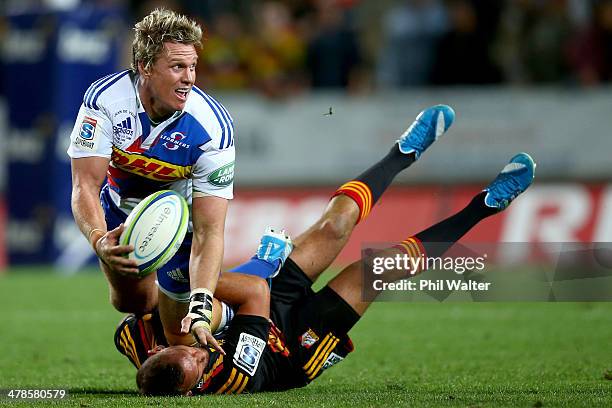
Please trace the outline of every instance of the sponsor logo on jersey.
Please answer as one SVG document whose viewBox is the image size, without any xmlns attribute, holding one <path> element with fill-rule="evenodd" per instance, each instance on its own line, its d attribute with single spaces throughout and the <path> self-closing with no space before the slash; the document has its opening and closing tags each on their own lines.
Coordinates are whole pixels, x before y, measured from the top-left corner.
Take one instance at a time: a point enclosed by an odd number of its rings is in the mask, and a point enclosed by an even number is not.
<svg viewBox="0 0 612 408">
<path fill-rule="evenodd" d="M 299 337 L 300 344 L 305 348 L 308 349 L 316 343 L 319 339 L 319 338 L 313 330 L 309 328 L 306 332 Z"/>
<path fill-rule="evenodd" d="M 229 185 L 233 182 L 234 174 L 234 162 L 231 162 L 213 171 L 208 177 L 208 181 L 212 184 L 219 187 L 224 187 Z"/>
<path fill-rule="evenodd" d="M 168 136 L 163 134 L 159 137 L 166 142 L 162 145 L 166 148 L 173 151 L 178 149 L 179 147 L 189 149 L 192 145 L 182 142 L 182 140 L 186 139 L 186 136 L 180 132 L 174 132 Z"/>
<path fill-rule="evenodd" d="M 84 140 L 90 140 L 94 139 L 97 122 L 95 119 L 85 116 L 81 125 L 81 128 L 79 136 Z"/>
<path fill-rule="evenodd" d="M 128 117 L 116 125 L 113 125 L 113 133 L 115 137 L 122 135 L 132 136 L 134 133 L 134 131 L 132 127 L 132 117 Z"/>
<path fill-rule="evenodd" d="M 78 137 L 76 137 L 72 144 L 93 150 L 95 143 L 94 141 L 96 133 L 97 120 L 86 115 L 83 119 Z"/>
<path fill-rule="evenodd" d="M 113 147 L 113 153 L 111 159 L 113 164 L 119 169 L 145 177 L 149 179 L 160 181 L 175 181 L 181 179 L 190 178 L 192 166 L 182 166 L 169 163 L 153 158 L 147 157 L 141 154 L 125 152 L 116 147 Z"/>
<path fill-rule="evenodd" d="M 327 359 L 323 365 L 321 369 L 322 370 L 324 370 L 342 361 L 344 358 L 332 352 Z"/>
<path fill-rule="evenodd" d="M 242 332 L 240 335 L 236 350 L 233 356 L 233 363 L 238 367 L 242 369 L 252 377 L 255 373 L 266 344 L 266 341 L 250 334 Z"/>
</svg>

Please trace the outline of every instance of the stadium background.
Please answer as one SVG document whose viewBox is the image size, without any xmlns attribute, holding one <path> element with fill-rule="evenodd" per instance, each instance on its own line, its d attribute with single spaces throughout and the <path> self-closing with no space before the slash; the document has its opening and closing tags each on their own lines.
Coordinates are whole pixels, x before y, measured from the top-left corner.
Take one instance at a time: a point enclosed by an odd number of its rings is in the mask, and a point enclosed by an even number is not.
<svg viewBox="0 0 612 408">
<path fill-rule="evenodd" d="M 316 218 L 334 187 L 353 176 L 380 157 L 423 107 L 442 102 L 454 106 L 459 117 L 447 140 L 436 145 L 419 164 L 400 176 L 394 190 L 382 200 L 372 218 L 358 228 L 355 244 L 343 254 L 343 261 L 358 254 L 359 241 L 398 240 L 461 207 L 467 197 L 492 178 L 507 159 L 520 150 L 530 152 L 539 164 L 536 186 L 504 215 L 484 223 L 468 239 L 490 242 L 612 241 L 612 192 L 606 184 L 612 172 L 610 127 L 612 99 L 608 82 L 612 74 L 612 1 L 553 0 L 497 1 L 464 0 L 364 1 L 303 1 L 266 1 L 186 1 L 162 2 L 199 19 L 206 28 L 206 40 L 198 69 L 198 84 L 222 100 L 234 115 L 237 131 L 236 197 L 228 217 L 226 262 L 233 265 L 251 254 L 266 223 L 286 228 L 295 235 Z M 1 143 L 0 188 L 4 195 L 0 264 L 54 264 L 59 272 L 74 273 L 93 258 L 74 224 L 69 209 L 69 164 L 65 149 L 82 94 L 92 80 L 129 64 L 130 26 L 159 2 L 53 0 L 47 1 L 5 1 L 2 29 Z M 405 222 L 393 222 L 402 213 Z"/>
<path fill-rule="evenodd" d="M 28 299 L 8 295 L 32 288 L 33 278 L 19 278 L 34 272 L 37 285 L 32 293 L 61 292 L 67 284 L 51 275 L 92 271 L 93 253 L 75 226 L 70 211 L 70 169 L 65 150 L 83 92 L 93 80 L 129 65 L 132 24 L 154 7 L 164 5 L 196 17 L 206 28 L 206 39 L 198 68 L 198 84 L 223 102 L 232 113 L 237 131 L 236 199 L 231 203 L 227 224 L 226 264 L 231 265 L 251 256 L 266 224 L 285 228 L 294 235 L 317 218 L 334 189 L 383 155 L 424 106 L 444 102 L 456 108 L 457 121 L 449 134 L 408 171 L 401 175 L 367 221 L 358 227 L 351 245 L 342 253 L 340 264 L 358 256 L 361 242 L 400 240 L 463 206 L 517 151 L 529 151 L 538 163 L 536 184 L 501 216 L 484 221 L 466 239 L 476 242 L 528 242 L 531 250 L 546 242 L 612 242 L 612 140 L 610 133 L 612 126 L 612 1 L 564 0 L 380 0 L 375 2 L 352 0 L 231 1 L 6 0 L 0 4 L 0 269 L 7 275 L 0 284 L 5 290 L 6 323 L 23 324 L 21 310 L 29 307 Z M 411 323 L 423 329 L 423 342 L 471 327 L 470 320 L 520 327 L 518 347 L 529 348 L 528 336 L 555 319 L 575 337 L 585 353 L 597 350 L 590 345 L 608 341 L 609 309 L 599 305 L 591 309 L 518 306 L 513 313 L 499 305 L 478 309 L 468 307 L 450 315 L 450 326 L 428 324 L 443 314 L 420 305 L 421 317 L 411 317 Z M 103 292 L 103 283 L 95 273 L 81 273 L 66 292 L 87 311 L 87 286 Z M 3 359 L 6 371 L 16 370 L 10 384 L 30 377 L 54 383 L 53 368 L 22 372 L 23 367 Z M 118 317 L 102 298 L 94 309 L 111 322 Z M 77 316 L 74 306 L 49 302 L 49 310 Z M 18 337 L 35 350 L 46 350 L 25 330 Z M 36 320 L 40 325 L 56 331 L 66 323 L 53 316 L 47 323 Z M 610 347 L 602 346 L 597 358 L 608 359 L 597 370 L 609 368 Z M 446 352 L 431 368 L 431 373 L 447 370 Z M 13 340 L 3 341 L 8 350 L 22 353 Z M 123 387 L 115 380 L 90 384 Z M 97 330 L 98 326 L 85 324 L 73 330 Z M 414 370 L 433 362 L 422 358 Z M 569 354 L 550 354 L 562 362 Z M 438 393 L 425 382 L 423 392 Z M 388 307 L 382 320 L 393 321 Z M 588 331 L 592 336 L 588 342 L 580 335 Z M 558 327 L 549 335 L 562 338 Z M 80 382 L 78 375 L 61 380 Z M 104 356 L 110 367 L 119 363 Z M 532 326 L 521 325 L 533 316 Z"/>
</svg>

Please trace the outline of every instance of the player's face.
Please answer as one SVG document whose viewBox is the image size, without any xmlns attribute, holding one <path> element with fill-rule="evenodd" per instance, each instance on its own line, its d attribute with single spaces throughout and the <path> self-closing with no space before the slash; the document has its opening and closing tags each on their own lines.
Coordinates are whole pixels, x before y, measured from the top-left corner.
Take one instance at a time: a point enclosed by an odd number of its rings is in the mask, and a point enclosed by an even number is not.
<svg viewBox="0 0 612 408">
<path fill-rule="evenodd" d="M 150 107 L 153 112 L 147 112 L 153 119 L 166 118 L 176 112 L 184 109 L 189 94 L 195 82 L 196 74 L 197 53 L 193 44 L 185 44 L 170 42 L 165 42 L 164 47 L 145 77 L 145 85 L 150 96 Z"/>
<path fill-rule="evenodd" d="M 185 394 L 189 393 L 195 387 L 202 377 L 209 359 L 209 354 L 205 349 L 197 347 L 181 346 L 177 346 L 167 349 L 168 350 L 173 349 L 173 352 L 180 356 L 181 365 L 183 369 L 184 376 L 184 380 L 181 388 Z"/>
</svg>

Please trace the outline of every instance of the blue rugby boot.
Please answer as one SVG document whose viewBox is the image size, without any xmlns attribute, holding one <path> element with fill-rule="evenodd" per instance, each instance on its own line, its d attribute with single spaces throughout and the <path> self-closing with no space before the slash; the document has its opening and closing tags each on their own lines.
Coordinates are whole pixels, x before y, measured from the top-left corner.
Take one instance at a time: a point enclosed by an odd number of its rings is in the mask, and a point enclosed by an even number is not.
<svg viewBox="0 0 612 408">
<path fill-rule="evenodd" d="M 276 269 L 274 273 L 268 277 L 272 278 L 277 276 L 283 264 L 292 251 L 293 245 L 290 237 L 286 234 L 284 230 L 277 232 L 269 226 L 261 238 L 256 254 L 256 257 L 269 263 L 276 265 Z"/>
<path fill-rule="evenodd" d="M 398 141 L 399 149 L 403 154 L 415 153 L 415 159 L 418 159 L 423 152 L 436 140 L 445 132 L 450 128 L 455 118 L 455 112 L 450 106 L 444 105 L 435 105 L 422 111 L 408 129 L 402 135 Z"/>
<path fill-rule="evenodd" d="M 276 276 L 293 250 L 293 245 L 290 237 L 286 235 L 284 230 L 277 232 L 269 226 L 261 238 L 256 254 L 248 261 L 230 270 L 230 272 L 235 272 L 258 276 L 269 281 Z"/>
<path fill-rule="evenodd" d="M 513 157 L 492 182 L 483 190 L 487 193 L 484 200 L 486 206 L 496 209 L 500 211 L 505 209 L 514 199 L 528 188 L 533 182 L 536 165 L 532 158 L 526 153 L 519 153 Z"/>
</svg>

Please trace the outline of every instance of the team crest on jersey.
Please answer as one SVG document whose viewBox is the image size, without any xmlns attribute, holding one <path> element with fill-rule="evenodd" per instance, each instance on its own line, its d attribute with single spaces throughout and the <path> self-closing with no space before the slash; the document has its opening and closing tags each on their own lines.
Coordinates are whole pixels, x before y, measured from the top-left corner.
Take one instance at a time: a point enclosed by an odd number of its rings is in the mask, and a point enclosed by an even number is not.
<svg viewBox="0 0 612 408">
<path fill-rule="evenodd" d="M 327 359 L 323 365 L 321 369 L 322 370 L 324 370 L 342 361 L 343 357 L 340 356 L 335 353 L 332 352 Z"/>
<path fill-rule="evenodd" d="M 313 330 L 309 328 L 306 332 L 299 337 L 300 344 L 305 348 L 308 349 L 313 345 L 319 340 L 319 338 Z"/>
<path fill-rule="evenodd" d="M 160 139 L 166 142 L 162 145 L 167 149 L 172 151 L 177 150 L 180 148 L 190 149 L 191 145 L 184 142 L 184 140 L 188 137 L 180 132 L 174 132 L 169 135 L 170 136 L 162 134 L 160 137 Z"/>
<path fill-rule="evenodd" d="M 250 334 L 242 332 L 240 335 L 238 343 L 233 358 L 233 363 L 238 367 L 242 369 L 251 376 L 254 376 L 265 347 L 266 341 Z"/>
<path fill-rule="evenodd" d="M 234 174 L 234 162 L 231 162 L 213 171 L 208 177 L 208 181 L 212 184 L 218 187 L 224 187 L 229 185 L 233 182 Z"/>
</svg>

